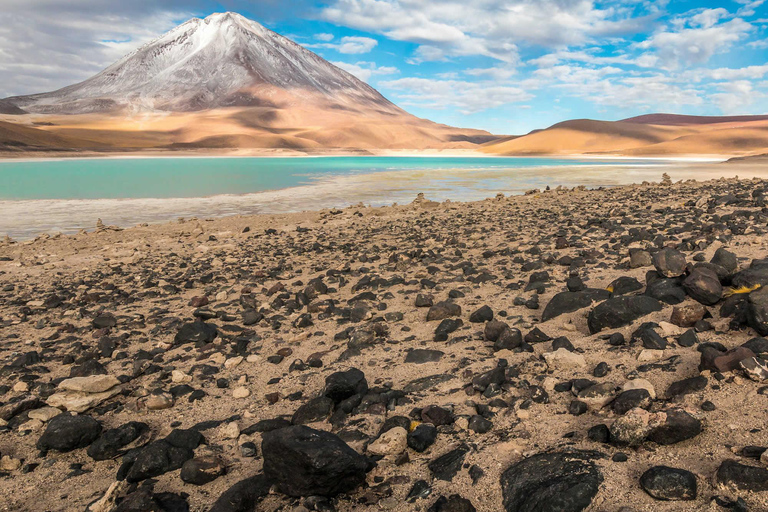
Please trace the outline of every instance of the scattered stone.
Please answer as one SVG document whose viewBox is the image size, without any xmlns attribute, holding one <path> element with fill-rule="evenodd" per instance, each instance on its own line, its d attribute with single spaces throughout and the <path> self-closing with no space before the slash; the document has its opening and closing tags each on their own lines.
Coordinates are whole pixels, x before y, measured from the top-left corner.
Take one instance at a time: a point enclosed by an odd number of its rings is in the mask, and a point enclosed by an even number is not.
<svg viewBox="0 0 768 512">
<path fill-rule="evenodd" d="M 96 440 L 102 431 L 101 423 L 89 416 L 74 416 L 67 414 L 61 414 L 51 419 L 47 424 L 46 429 L 38 440 L 36 446 L 40 451 L 55 450 L 62 452 L 66 452 L 86 447 Z"/>
<path fill-rule="evenodd" d="M 200 486 L 208 483 L 225 474 L 226 468 L 222 460 L 216 456 L 205 456 L 191 459 L 185 462 L 181 468 L 180 476 L 181 480 L 187 483 Z"/>
<path fill-rule="evenodd" d="M 719 484 L 742 491 L 755 492 L 763 492 L 768 491 L 768 469 L 762 467 L 758 467 L 741 464 L 734 460 L 726 460 L 719 467 L 716 474 L 716 480 Z"/>
<path fill-rule="evenodd" d="M 653 312 L 660 311 L 663 305 L 651 297 L 645 296 L 626 296 L 609 299 L 595 307 L 589 314 L 588 322 L 590 333 L 595 334 L 607 328 L 618 328 L 627 325 L 636 320 Z"/>
<path fill-rule="evenodd" d="M 603 457 L 599 452 L 574 451 L 545 453 L 531 456 L 513 465 L 502 473 L 501 482 L 504 509 L 508 512 L 516 512 L 526 510 L 547 510 L 563 512 L 579 512 L 589 507 L 603 481 L 603 477 L 594 460 Z"/>
<path fill-rule="evenodd" d="M 684 500 L 688 501 L 696 499 L 697 495 L 697 483 L 695 475 L 689 471 L 663 466 L 656 466 L 647 470 L 640 478 L 640 484 L 644 491 L 654 498 L 660 500 L 669 501 Z"/>
<path fill-rule="evenodd" d="M 282 493 L 295 497 L 319 495 L 329 497 L 353 490 L 365 481 L 365 475 L 371 468 L 370 462 L 351 448 L 336 435 L 302 426 L 294 426 L 264 433 L 261 450 L 264 461 L 264 475 L 275 484 Z"/>
</svg>

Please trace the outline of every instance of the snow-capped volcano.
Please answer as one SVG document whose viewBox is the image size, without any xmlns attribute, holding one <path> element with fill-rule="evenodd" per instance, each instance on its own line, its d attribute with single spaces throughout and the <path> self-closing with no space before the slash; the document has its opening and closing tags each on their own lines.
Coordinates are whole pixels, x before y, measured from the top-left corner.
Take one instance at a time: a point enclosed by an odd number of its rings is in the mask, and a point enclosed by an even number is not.
<svg viewBox="0 0 768 512">
<path fill-rule="evenodd" d="M 341 108 L 348 108 L 355 104 L 384 111 L 402 113 L 398 108 L 365 83 L 290 40 L 239 14 L 229 12 L 213 14 L 204 19 L 193 18 L 135 51 L 88 80 L 53 92 L 8 98 L 7 102 L 31 113 L 70 114 L 118 111 L 158 111 L 189 112 L 229 106 L 247 106 L 270 105 L 271 97 L 286 90 L 295 95 L 315 96 Z"/>
</svg>

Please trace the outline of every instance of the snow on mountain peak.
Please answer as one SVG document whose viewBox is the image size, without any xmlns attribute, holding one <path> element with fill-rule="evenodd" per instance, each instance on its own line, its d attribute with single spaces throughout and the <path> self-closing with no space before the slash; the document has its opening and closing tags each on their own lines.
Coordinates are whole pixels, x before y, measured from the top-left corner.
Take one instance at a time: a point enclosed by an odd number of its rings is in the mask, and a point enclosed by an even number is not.
<svg viewBox="0 0 768 512">
<path fill-rule="evenodd" d="M 259 92 L 275 89 L 316 93 L 329 99 L 342 98 L 346 101 L 360 102 L 387 110 L 398 109 L 368 85 L 292 41 L 237 13 L 213 13 L 204 19 L 193 18 L 133 52 L 86 81 L 49 93 L 10 98 L 9 102 L 31 113 L 80 113 L 125 110 L 195 111 L 227 106 L 260 104 Z"/>
</svg>

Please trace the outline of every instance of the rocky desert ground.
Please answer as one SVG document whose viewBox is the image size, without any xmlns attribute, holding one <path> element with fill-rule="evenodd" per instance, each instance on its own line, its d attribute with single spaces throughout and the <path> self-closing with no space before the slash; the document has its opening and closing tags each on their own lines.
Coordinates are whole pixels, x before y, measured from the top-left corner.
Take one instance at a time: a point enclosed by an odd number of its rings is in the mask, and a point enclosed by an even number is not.
<svg viewBox="0 0 768 512">
<path fill-rule="evenodd" d="M 289 215 L 180 220 L 176 223 L 122 230 L 101 224 L 93 231 L 21 242 L 5 239 L 0 248 L 0 509 L 11 511 L 433 511 L 768 511 L 768 339 L 768 202 L 768 181 L 735 179 L 676 183 L 665 181 L 603 190 L 544 190 L 472 203 L 437 203 L 420 196 L 411 204 L 383 208 L 355 207 Z"/>
</svg>

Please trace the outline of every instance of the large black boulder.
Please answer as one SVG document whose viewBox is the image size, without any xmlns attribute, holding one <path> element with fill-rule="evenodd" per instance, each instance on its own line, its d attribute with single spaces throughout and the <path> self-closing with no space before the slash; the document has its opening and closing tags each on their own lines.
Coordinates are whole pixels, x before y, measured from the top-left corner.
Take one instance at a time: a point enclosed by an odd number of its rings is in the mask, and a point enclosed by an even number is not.
<svg viewBox="0 0 768 512">
<path fill-rule="evenodd" d="M 549 302 L 544 309 L 542 316 L 542 321 L 547 321 L 563 314 L 570 313 L 590 306 L 595 302 L 599 302 L 608 299 L 611 295 L 610 291 L 598 289 L 589 289 L 576 292 L 567 291 L 556 294 Z"/>
<path fill-rule="evenodd" d="M 334 401 L 334 403 L 338 403 L 356 394 L 365 395 L 368 390 L 368 385 L 364 373 L 360 370 L 356 368 L 352 368 L 346 371 L 333 373 L 326 378 L 326 386 L 323 395 Z"/>
<path fill-rule="evenodd" d="M 768 491 L 768 469 L 741 464 L 734 460 L 725 460 L 717 470 L 716 477 L 717 482 L 723 485 L 735 488 L 742 491 L 759 492 L 763 492 Z"/>
<path fill-rule="evenodd" d="M 101 424 L 92 417 L 85 415 L 74 416 L 64 413 L 53 418 L 48 422 L 45 430 L 38 440 L 36 445 L 39 450 L 46 451 L 50 449 L 65 452 L 88 446 L 98 438 L 102 430 Z"/>
<path fill-rule="evenodd" d="M 130 452 L 124 457 L 123 467 L 118 471 L 119 475 L 125 475 L 125 479 L 130 483 L 139 482 L 146 479 L 155 477 L 182 467 L 185 462 L 194 456 L 194 450 L 204 439 L 198 431 L 174 429 L 165 439 L 155 441 L 135 452 Z"/>
<path fill-rule="evenodd" d="M 104 431 L 101 435 L 87 450 L 88 455 L 95 460 L 106 460 L 115 458 L 125 452 L 123 448 L 149 432 L 149 426 L 142 422 L 128 422 L 122 426 Z"/>
<path fill-rule="evenodd" d="M 655 272 L 650 272 L 646 278 L 647 280 L 645 295 L 649 296 L 666 304 L 675 305 L 682 303 L 686 300 L 687 295 L 682 285 L 684 279 L 680 278 L 662 278 Z"/>
<path fill-rule="evenodd" d="M 723 294 L 723 288 L 716 272 L 708 268 L 702 267 L 696 267 L 690 275 L 683 281 L 683 287 L 688 295 L 698 302 L 702 304 L 711 306 L 719 302 Z"/>
<path fill-rule="evenodd" d="M 681 409 L 669 409 L 663 412 L 667 415 L 664 423 L 653 428 L 648 436 L 649 440 L 661 445 L 672 445 L 695 437 L 701 433 L 702 429 L 702 422 Z"/>
<path fill-rule="evenodd" d="M 640 318 L 653 312 L 660 311 L 663 306 L 659 301 L 650 297 L 649 296 L 625 296 L 612 298 L 605 301 L 595 307 L 590 313 L 588 319 L 588 325 L 591 334 L 595 334 L 606 328 L 619 328 L 627 325 Z"/>
<path fill-rule="evenodd" d="M 262 453 L 264 461 L 264 473 L 267 478 L 275 483 L 280 492 L 294 497 L 311 496 L 322 496 L 331 497 L 354 489 L 365 481 L 365 475 L 371 468 L 371 462 L 365 457 L 359 454 L 337 436 L 331 433 L 312 429 L 304 426 L 294 426 L 265 433 L 262 439 Z"/>
<path fill-rule="evenodd" d="M 599 452 L 583 451 L 568 451 L 537 454 L 522 460 L 508 468 L 501 476 L 501 481 L 504 511 L 509 512 L 579 512 L 589 507 L 603 480 L 603 476 L 594 462 L 598 458 L 603 458 Z"/>
<path fill-rule="evenodd" d="M 647 470 L 640 478 L 640 485 L 649 495 L 656 499 L 668 501 L 677 500 L 694 500 L 697 495 L 697 482 L 694 474 L 685 470 L 663 466 L 656 466 Z"/>
<path fill-rule="evenodd" d="M 686 269 L 686 260 L 684 255 L 677 250 L 667 247 L 655 252 L 652 256 L 653 263 L 658 273 L 667 278 L 673 278 L 683 275 Z"/>
<path fill-rule="evenodd" d="M 749 294 L 747 309 L 747 319 L 750 326 L 754 329 L 762 336 L 768 335 L 768 287 L 764 287 Z"/>
</svg>

